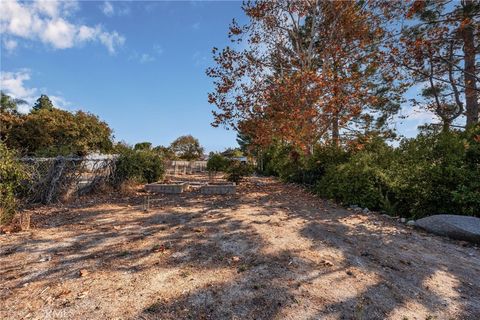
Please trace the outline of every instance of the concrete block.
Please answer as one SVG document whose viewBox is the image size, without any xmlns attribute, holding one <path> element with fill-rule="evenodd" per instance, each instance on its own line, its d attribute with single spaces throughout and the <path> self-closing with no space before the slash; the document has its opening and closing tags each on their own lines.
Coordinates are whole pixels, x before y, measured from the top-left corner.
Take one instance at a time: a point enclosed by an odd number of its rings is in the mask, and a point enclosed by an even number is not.
<svg viewBox="0 0 480 320">
<path fill-rule="evenodd" d="M 176 183 L 166 184 L 152 183 L 150 184 L 146 184 L 145 187 L 146 191 L 150 192 L 159 193 L 175 194 L 182 193 L 189 190 L 189 184 L 187 183 Z"/>
<path fill-rule="evenodd" d="M 236 186 L 233 182 L 232 184 L 209 184 L 205 185 L 200 188 L 200 193 L 203 194 L 235 194 L 236 190 Z"/>
</svg>

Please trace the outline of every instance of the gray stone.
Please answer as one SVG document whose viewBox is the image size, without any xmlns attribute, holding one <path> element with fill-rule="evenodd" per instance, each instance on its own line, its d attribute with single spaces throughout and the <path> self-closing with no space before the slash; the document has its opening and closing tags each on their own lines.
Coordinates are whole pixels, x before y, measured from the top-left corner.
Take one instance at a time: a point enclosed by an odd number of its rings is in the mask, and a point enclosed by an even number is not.
<svg viewBox="0 0 480 320">
<path fill-rule="evenodd" d="M 156 183 L 146 184 L 145 186 L 145 190 L 149 192 L 158 193 L 181 193 L 189 190 L 189 184 L 184 182 L 180 182 L 178 183 L 172 183 L 164 184 Z"/>
<path fill-rule="evenodd" d="M 468 216 L 452 215 L 435 215 L 417 220 L 416 225 L 418 227 L 435 234 L 449 237 L 453 239 L 468 241 L 480 244 L 480 218 Z"/>
<path fill-rule="evenodd" d="M 200 188 L 200 193 L 205 194 L 235 194 L 236 190 L 236 186 L 234 182 L 230 184 L 209 184 L 205 185 Z"/>
<path fill-rule="evenodd" d="M 406 218 L 400 218 L 400 222 L 402 223 L 406 223 Z"/>
<path fill-rule="evenodd" d="M 406 225 L 411 226 L 416 226 L 416 222 L 414 220 L 410 220 L 406 222 Z"/>
<path fill-rule="evenodd" d="M 370 211 L 368 208 L 364 208 L 363 210 L 363 214 L 364 213 L 368 214 Z"/>
</svg>

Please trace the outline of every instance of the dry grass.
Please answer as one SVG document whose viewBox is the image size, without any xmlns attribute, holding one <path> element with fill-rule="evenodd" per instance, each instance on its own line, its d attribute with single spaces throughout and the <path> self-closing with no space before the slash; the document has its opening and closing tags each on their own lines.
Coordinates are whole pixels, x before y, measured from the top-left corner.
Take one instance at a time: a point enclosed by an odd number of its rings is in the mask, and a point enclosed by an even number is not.
<svg viewBox="0 0 480 320">
<path fill-rule="evenodd" d="M 68 207 L 40 208 L 31 215 L 35 227 L 30 231 L 0 236 L 0 260 L 1 266 L 0 319 L 294 319 L 480 319 L 480 253 L 477 247 L 421 233 L 378 215 L 357 214 L 316 198 L 297 187 L 262 178 L 253 178 L 240 186 L 238 194 L 227 196 L 207 196 L 196 193 L 157 196 L 149 212 L 140 211 L 142 199 L 139 195 L 124 199 L 107 198 L 101 203 L 84 201 Z"/>
</svg>

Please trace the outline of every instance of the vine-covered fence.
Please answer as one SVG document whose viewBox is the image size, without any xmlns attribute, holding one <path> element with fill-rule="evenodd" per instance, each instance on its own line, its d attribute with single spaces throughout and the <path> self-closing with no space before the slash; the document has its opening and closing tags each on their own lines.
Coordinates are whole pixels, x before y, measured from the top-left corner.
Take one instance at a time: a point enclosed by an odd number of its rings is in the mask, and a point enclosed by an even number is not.
<svg viewBox="0 0 480 320">
<path fill-rule="evenodd" d="M 79 195 L 87 193 L 104 184 L 112 179 L 115 167 L 116 159 L 116 155 L 102 155 L 81 158 L 77 157 L 36 158 L 29 157 L 18 159 L 25 165 L 29 178 L 25 181 L 24 196 L 24 201 L 31 203 L 42 203 L 46 204 L 57 201 L 63 200 L 71 196 Z"/>
</svg>

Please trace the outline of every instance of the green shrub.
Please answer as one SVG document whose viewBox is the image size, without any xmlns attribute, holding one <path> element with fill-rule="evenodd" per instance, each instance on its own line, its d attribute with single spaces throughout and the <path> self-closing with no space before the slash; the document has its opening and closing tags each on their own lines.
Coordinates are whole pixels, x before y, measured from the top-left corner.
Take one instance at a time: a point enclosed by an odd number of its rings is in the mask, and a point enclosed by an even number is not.
<svg viewBox="0 0 480 320">
<path fill-rule="evenodd" d="M 380 209 L 390 211 L 394 205 L 391 198 L 391 178 L 387 172 L 387 170 L 393 158 L 393 149 L 384 143 L 375 142 L 375 144 L 371 145 L 351 156 L 347 162 L 336 165 L 326 166 L 325 174 L 319 181 L 316 187 L 317 192 L 321 195 L 328 198 L 332 198 L 347 204 L 354 204 L 372 209 Z"/>
<path fill-rule="evenodd" d="M 437 134 L 423 134 L 414 139 L 405 140 L 399 147 L 395 165 L 393 169 L 395 191 L 399 204 L 400 214 L 418 217 L 435 214 L 449 214 L 480 215 L 480 170 L 478 150 L 480 142 L 475 140 L 475 134 L 470 133 L 448 132 Z"/>
<path fill-rule="evenodd" d="M 123 149 L 116 163 L 116 167 L 114 175 L 114 183 L 117 187 L 123 182 L 127 180 L 132 180 L 141 183 L 151 183 L 160 180 L 163 176 L 165 171 L 163 159 L 154 152 L 150 150 L 141 150 Z"/>
<path fill-rule="evenodd" d="M 15 197 L 16 193 L 21 186 L 22 181 L 27 177 L 26 171 L 22 164 L 15 160 L 15 154 L 10 150 L 0 141 L 0 224 L 6 224 L 11 221 L 15 213 L 17 206 L 17 202 Z"/>
<path fill-rule="evenodd" d="M 302 151 L 291 146 L 277 143 L 269 147 L 263 154 L 261 159 L 263 166 L 262 174 L 278 176 L 284 181 L 300 183 L 308 185 L 315 185 L 318 180 L 325 174 L 327 168 L 333 165 L 339 164 L 347 161 L 349 156 L 348 152 L 339 147 L 328 145 L 316 145 L 311 155 L 307 155 Z"/>
<path fill-rule="evenodd" d="M 346 203 L 386 211 L 387 213 L 416 218 L 434 214 L 480 215 L 480 138 L 480 134 L 470 131 L 465 133 L 455 132 L 422 134 L 415 138 L 402 141 L 399 147 L 394 149 L 378 141 L 366 145 L 364 149 L 353 154 L 346 163 L 329 166 L 324 176 L 317 184 L 317 191 L 320 195 Z"/>
<path fill-rule="evenodd" d="M 99 152 L 107 153 L 111 151 L 113 146 L 112 141 L 112 131 L 108 124 L 102 121 L 95 115 L 81 111 L 73 113 L 66 110 L 44 107 L 25 115 L 17 116 L 15 120 L 11 121 L 5 134 L 8 138 L 5 142 L 10 149 L 18 150 L 27 155 L 46 157 L 55 157 L 59 155 L 74 155 L 83 156 L 91 152 Z"/>
<path fill-rule="evenodd" d="M 269 147 L 263 154 L 262 162 L 263 164 L 263 174 L 277 176 L 284 181 L 300 182 L 303 172 L 303 158 L 301 152 L 289 145 L 277 143 Z"/>
<path fill-rule="evenodd" d="M 224 156 L 218 153 L 213 153 L 209 158 L 207 162 L 207 170 L 211 172 L 215 172 L 224 171 L 226 170 L 230 162 L 230 160 Z"/>
<path fill-rule="evenodd" d="M 251 165 L 237 161 L 231 161 L 231 162 L 227 169 L 226 170 L 226 177 L 227 181 L 229 181 L 237 183 L 241 181 L 245 176 L 247 176 L 251 175 L 254 171 L 253 167 Z"/>
<path fill-rule="evenodd" d="M 335 199 L 346 204 L 356 204 L 360 206 L 384 211 L 391 214 L 417 218 L 434 214 L 455 214 L 480 216 L 480 124 L 464 132 L 450 132 L 440 133 L 433 131 L 420 133 L 416 138 L 404 139 L 396 149 L 388 145 L 380 138 L 363 139 L 369 143 L 362 144 L 362 150 L 352 150 L 348 151 L 338 147 L 317 145 L 311 155 L 305 155 L 287 144 L 274 143 L 262 153 L 260 160 L 264 174 L 277 176 L 285 181 L 297 182 L 309 185 L 315 185 L 316 192 L 322 196 Z"/>
<path fill-rule="evenodd" d="M 350 156 L 350 153 L 343 149 L 337 146 L 333 145 L 319 145 L 315 147 L 312 155 L 304 160 L 304 171 L 302 174 L 302 183 L 313 186 L 324 176 L 328 168 L 343 163 L 347 162 Z"/>
</svg>

